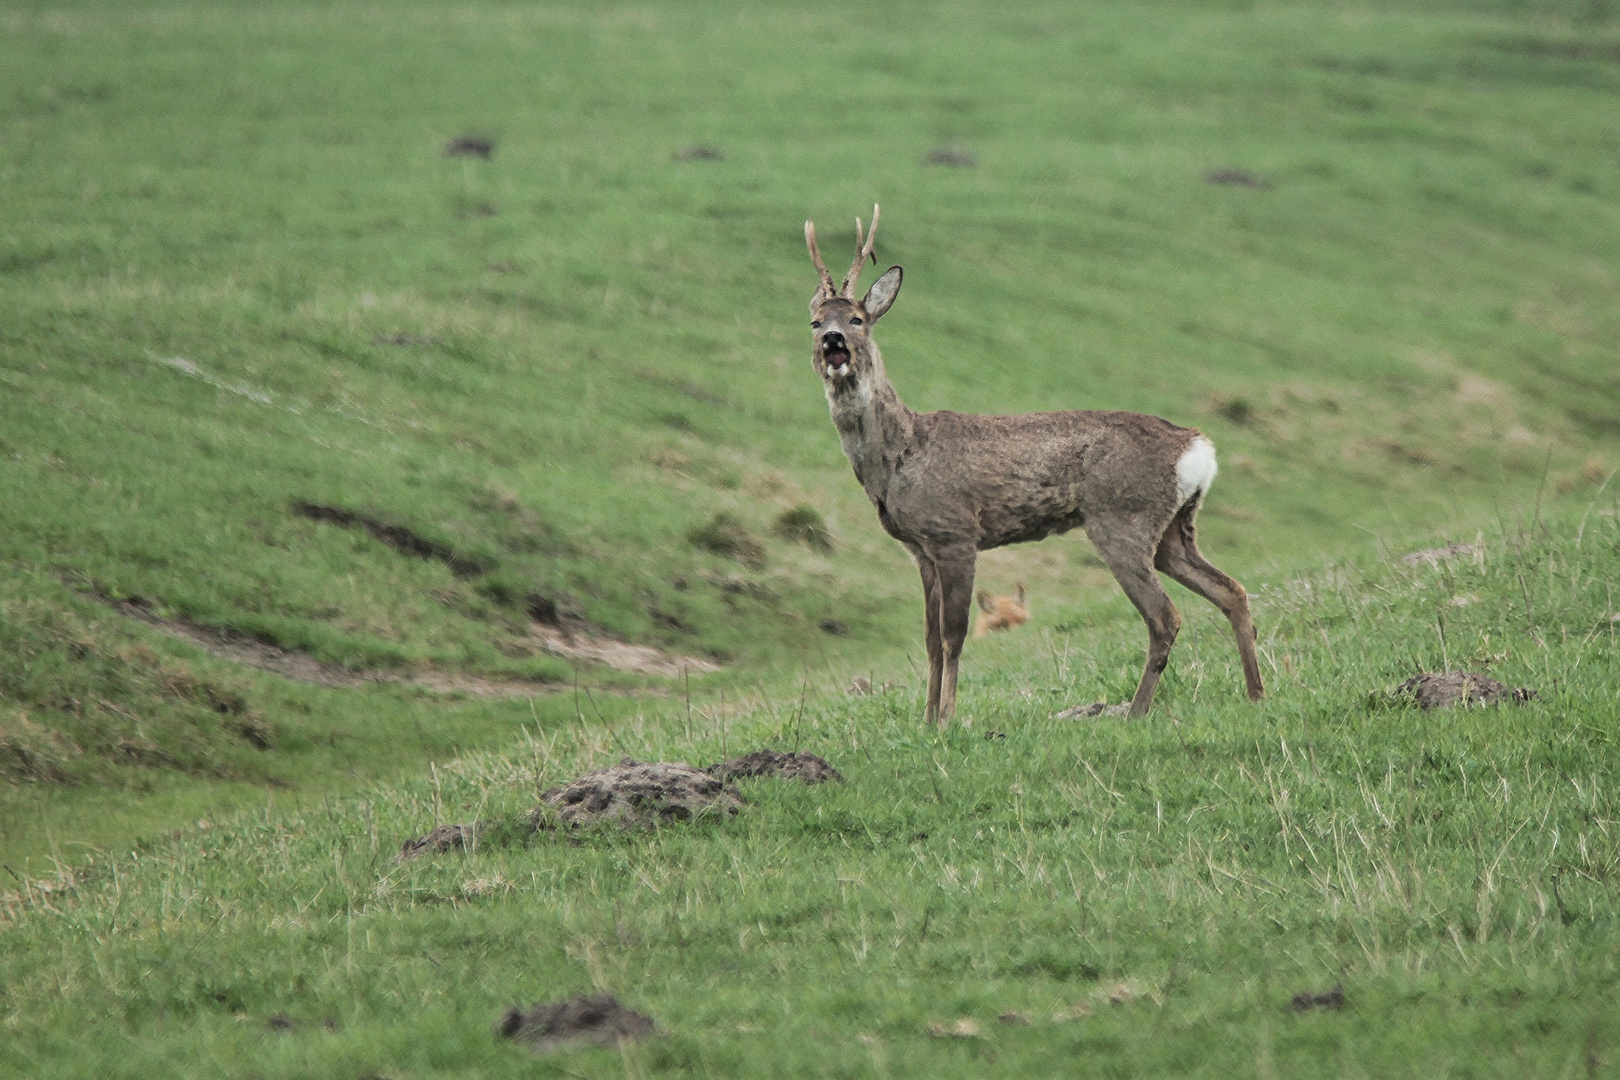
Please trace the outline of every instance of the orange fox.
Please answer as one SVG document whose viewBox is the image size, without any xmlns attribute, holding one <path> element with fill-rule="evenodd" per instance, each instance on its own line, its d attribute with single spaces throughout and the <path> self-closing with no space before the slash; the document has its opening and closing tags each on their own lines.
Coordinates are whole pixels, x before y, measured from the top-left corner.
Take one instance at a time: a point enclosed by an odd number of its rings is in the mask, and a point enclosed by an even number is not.
<svg viewBox="0 0 1620 1080">
<path fill-rule="evenodd" d="M 1030 614 L 1027 604 L 1025 586 L 1020 582 L 1016 587 L 1014 596 L 991 597 L 987 591 L 978 591 L 978 602 L 981 609 L 974 632 L 975 639 L 980 638 L 993 631 L 1001 631 L 1016 627 L 1029 620 Z"/>
</svg>

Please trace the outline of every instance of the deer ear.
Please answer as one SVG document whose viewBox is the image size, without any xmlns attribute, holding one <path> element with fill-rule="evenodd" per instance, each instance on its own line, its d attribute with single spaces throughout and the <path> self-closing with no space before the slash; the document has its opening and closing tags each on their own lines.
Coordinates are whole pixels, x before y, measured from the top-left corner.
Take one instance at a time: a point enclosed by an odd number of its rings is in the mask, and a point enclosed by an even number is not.
<svg viewBox="0 0 1620 1080">
<path fill-rule="evenodd" d="M 873 283 L 862 302 L 864 308 L 869 318 L 875 323 L 892 305 L 900 290 L 903 274 L 902 267 L 897 265 L 891 267 Z"/>
</svg>

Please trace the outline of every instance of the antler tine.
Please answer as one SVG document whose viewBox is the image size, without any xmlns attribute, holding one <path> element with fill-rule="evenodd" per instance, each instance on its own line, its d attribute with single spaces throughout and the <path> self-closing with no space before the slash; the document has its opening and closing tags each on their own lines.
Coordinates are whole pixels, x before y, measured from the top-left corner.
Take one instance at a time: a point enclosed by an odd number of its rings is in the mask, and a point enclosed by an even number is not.
<svg viewBox="0 0 1620 1080">
<path fill-rule="evenodd" d="M 810 255 L 821 279 L 820 289 L 829 297 L 837 295 L 830 272 L 827 268 L 818 250 L 813 222 L 805 221 L 805 236 Z"/>
<path fill-rule="evenodd" d="M 879 217 L 879 206 L 874 204 L 873 222 L 870 230 L 866 232 L 863 241 L 861 220 L 857 217 L 857 252 L 849 273 L 845 279 L 842 294 L 845 298 L 853 300 L 857 282 L 867 260 L 873 257 L 874 246 Z"/>
</svg>

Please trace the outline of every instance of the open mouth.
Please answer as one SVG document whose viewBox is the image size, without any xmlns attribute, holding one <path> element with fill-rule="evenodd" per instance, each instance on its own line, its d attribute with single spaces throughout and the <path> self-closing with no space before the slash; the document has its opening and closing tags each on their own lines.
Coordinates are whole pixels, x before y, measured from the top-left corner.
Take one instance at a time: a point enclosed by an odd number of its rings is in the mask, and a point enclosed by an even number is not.
<svg viewBox="0 0 1620 1080">
<path fill-rule="evenodd" d="M 840 331 L 830 330 L 821 337 L 822 354 L 829 374 L 843 374 L 847 372 L 851 359 L 851 352 L 848 339 Z"/>
</svg>

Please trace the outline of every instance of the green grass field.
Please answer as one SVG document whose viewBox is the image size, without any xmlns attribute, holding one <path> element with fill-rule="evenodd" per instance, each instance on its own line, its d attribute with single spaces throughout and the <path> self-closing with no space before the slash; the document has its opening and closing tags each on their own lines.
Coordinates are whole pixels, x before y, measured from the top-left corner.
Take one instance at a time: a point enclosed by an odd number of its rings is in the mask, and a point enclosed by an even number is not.
<svg viewBox="0 0 1620 1080">
<path fill-rule="evenodd" d="M 28 1075 L 1050 1075 L 1585 1075 L 1615 1071 L 1614 809 L 1619 465 L 1620 10 L 1602 0 L 1520 3 L 942 5 L 130 3 L 12 3 L 0 18 L 0 735 L 0 1071 Z M 907 266 L 906 290 L 878 334 L 895 385 L 913 407 L 1003 412 L 1078 407 L 1150 410 L 1211 434 L 1224 467 L 1202 520 L 1204 550 L 1254 592 L 1273 699 L 1247 707 L 1215 612 L 1178 590 L 1188 625 L 1147 722 L 1051 722 L 1062 705 L 1129 697 L 1146 635 L 1082 537 L 986 554 L 983 586 L 1030 585 L 1034 622 L 969 648 L 962 692 L 972 728 L 938 736 L 919 729 L 920 588 L 849 474 L 808 359 L 806 216 L 836 264 L 875 200 L 885 206 L 879 258 Z M 542 787 L 624 754 L 701 763 L 769 741 L 823 752 L 851 777 L 837 790 L 749 786 L 750 813 L 728 825 L 503 847 L 393 867 L 398 843 L 436 821 L 520 812 Z M 667 1037 L 630 1050 L 533 1061 L 488 1035 L 497 1009 L 596 987 L 655 1015 Z M 1524 708 L 1425 715 L 1377 696 L 1415 670 L 1473 665 L 1542 694 Z M 720 665 L 688 679 L 617 670 L 549 652 L 533 618 Z M 1480 535 L 1484 561 L 1409 569 L 1403 552 Z M 1294 1015 L 1289 997 L 1340 983 L 1347 1009 Z M 320 686 L 236 662 L 252 649 L 320 673 Z M 489 160 L 442 152 L 467 134 L 494 140 Z M 831 549 L 796 540 L 783 521 L 820 521 Z M 967 1018 L 979 1037 L 929 1039 L 926 1026 Z M 892 690 L 859 700 L 841 691 L 858 674 Z"/>
<path fill-rule="evenodd" d="M 1260 590 L 1273 695 L 1261 708 L 1246 704 L 1224 626 L 1195 608 L 1153 717 L 1142 723 L 1048 720 L 1057 703 L 1128 693 L 1138 661 L 1132 613 L 1115 604 L 1084 630 L 997 641 L 963 687 L 971 728 L 922 730 L 915 688 L 864 698 L 767 699 L 732 711 L 667 702 L 623 723 L 540 723 L 502 750 L 471 754 L 404 782 L 366 785 L 340 799 L 242 816 L 96 861 L 54 892 L 10 896 L 0 960 L 0 1069 L 19 1076 L 654 1076 L 1118 1075 L 1611 1076 L 1620 1050 L 1616 774 L 1620 713 L 1613 675 L 1620 531 L 1613 507 L 1587 521 L 1490 537 L 1492 555 L 1439 568 L 1348 564 Z M 395 863 L 398 843 L 443 822 L 517 818 L 541 789 L 621 756 L 699 762 L 765 743 L 820 751 L 849 775 L 844 786 L 743 782 L 751 805 L 739 818 L 633 834 L 491 839 L 476 850 Z M 488 1033 L 503 1006 L 608 989 L 659 1020 L 660 1038 L 619 1052 L 587 1049 L 537 1061 Z M 1539 690 L 1531 704 L 1425 713 L 1386 696 L 1404 673 L 1450 662 Z M 1344 1009 L 1294 1012 L 1291 998 L 1343 987 Z M 930 1037 L 928 1027 L 966 1022 L 974 1037 Z"/>
</svg>

